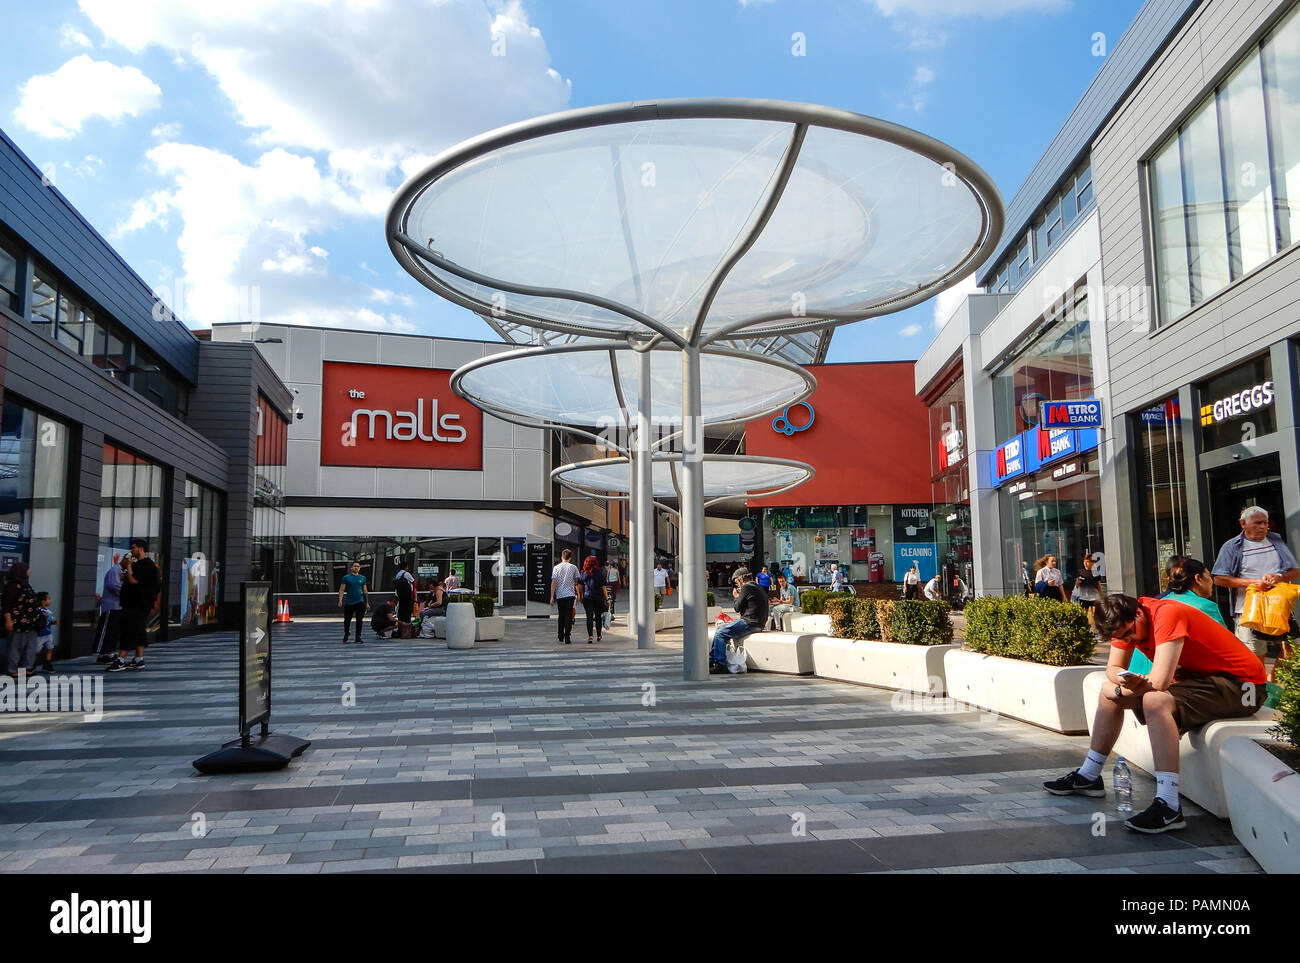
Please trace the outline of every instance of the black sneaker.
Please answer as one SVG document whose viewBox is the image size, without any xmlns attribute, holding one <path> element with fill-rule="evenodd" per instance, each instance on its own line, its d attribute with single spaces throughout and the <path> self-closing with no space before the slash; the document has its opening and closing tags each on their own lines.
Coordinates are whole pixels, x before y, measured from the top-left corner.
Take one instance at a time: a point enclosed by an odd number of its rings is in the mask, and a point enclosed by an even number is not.
<svg viewBox="0 0 1300 963">
<path fill-rule="evenodd" d="M 145 667 L 145 660 L 137 658 L 132 660 L 132 662 L 127 666 L 132 670 L 143 670 Z"/>
<path fill-rule="evenodd" d="M 126 662 L 119 657 L 114 659 L 111 664 L 107 667 L 106 672 L 111 673 L 125 671 L 128 667 Z"/>
<path fill-rule="evenodd" d="M 1155 834 L 1173 830 L 1186 829 L 1186 824 L 1181 809 L 1175 811 L 1162 799 L 1157 797 L 1151 805 L 1144 811 L 1127 819 L 1125 824 L 1129 829 L 1146 834 Z"/>
<path fill-rule="evenodd" d="M 1059 779 L 1043 783 L 1043 788 L 1050 793 L 1057 795 L 1069 795 L 1076 794 L 1094 797 L 1105 797 L 1105 789 L 1103 780 L 1099 777 L 1091 781 L 1084 779 L 1076 770 Z"/>
<path fill-rule="evenodd" d="M 106 665 L 111 664 L 116 660 L 112 655 L 99 655 L 97 659 L 98 664 L 104 664 Z"/>
<path fill-rule="evenodd" d="M 721 664 L 713 663 L 710 664 L 709 673 L 711 675 L 726 674 L 730 674 L 728 667 Z"/>
</svg>

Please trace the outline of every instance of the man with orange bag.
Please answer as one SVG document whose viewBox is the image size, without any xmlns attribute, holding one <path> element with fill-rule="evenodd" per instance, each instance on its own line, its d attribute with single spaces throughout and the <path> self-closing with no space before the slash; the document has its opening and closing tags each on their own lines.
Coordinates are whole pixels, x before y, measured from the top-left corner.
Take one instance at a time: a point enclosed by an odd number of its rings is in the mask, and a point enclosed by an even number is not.
<svg viewBox="0 0 1300 963">
<path fill-rule="evenodd" d="M 1236 624 L 1235 635 L 1262 660 L 1267 654 L 1268 640 L 1242 624 L 1242 615 L 1247 587 L 1253 586 L 1258 590 L 1266 590 L 1279 583 L 1294 581 L 1300 574 L 1296 558 L 1281 537 L 1269 531 L 1269 512 L 1254 504 L 1245 508 L 1238 519 L 1243 533 L 1227 541 L 1221 548 L 1212 570 L 1215 585 L 1232 589 L 1232 611 Z"/>
</svg>

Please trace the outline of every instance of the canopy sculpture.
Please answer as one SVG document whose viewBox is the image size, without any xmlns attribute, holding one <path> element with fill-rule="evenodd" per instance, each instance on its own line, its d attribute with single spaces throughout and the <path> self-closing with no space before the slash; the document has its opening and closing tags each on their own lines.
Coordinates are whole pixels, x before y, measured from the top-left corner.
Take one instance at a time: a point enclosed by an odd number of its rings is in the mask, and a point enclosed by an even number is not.
<svg viewBox="0 0 1300 963">
<path fill-rule="evenodd" d="M 704 490 L 707 506 L 746 495 L 771 496 L 791 489 L 815 477 L 814 466 L 798 461 L 764 456 L 709 454 L 704 463 Z M 616 493 L 623 498 L 631 494 L 633 484 L 631 460 L 624 456 L 577 462 L 554 469 L 550 475 L 554 480 L 579 494 L 589 497 L 607 497 L 605 493 Z M 652 462 L 652 496 L 658 501 L 681 498 L 680 472 L 682 457 L 680 453 L 654 454 Z"/>
<path fill-rule="evenodd" d="M 990 178 L 967 157 L 928 136 L 881 120 L 827 107 L 773 101 L 703 99 L 629 103 L 568 111 L 504 127 L 451 147 L 402 186 L 389 209 L 386 225 L 390 248 L 402 266 L 432 292 L 501 323 L 649 348 L 670 345 L 680 349 L 682 367 L 681 568 L 685 678 L 707 678 L 704 546 L 705 474 L 701 348 L 718 340 L 771 339 L 883 315 L 923 302 L 973 272 L 991 253 L 1004 227 L 1001 200 Z"/>
</svg>

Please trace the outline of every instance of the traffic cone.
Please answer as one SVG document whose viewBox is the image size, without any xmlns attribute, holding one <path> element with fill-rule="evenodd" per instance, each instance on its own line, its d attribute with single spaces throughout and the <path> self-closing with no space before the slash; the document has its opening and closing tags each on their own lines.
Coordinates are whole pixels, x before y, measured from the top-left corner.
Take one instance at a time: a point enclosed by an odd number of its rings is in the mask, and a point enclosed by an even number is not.
<svg viewBox="0 0 1300 963">
<path fill-rule="evenodd" d="M 278 602 L 277 618 L 276 619 L 277 623 L 291 623 L 292 620 L 290 615 L 289 600 L 283 599 Z"/>
</svg>

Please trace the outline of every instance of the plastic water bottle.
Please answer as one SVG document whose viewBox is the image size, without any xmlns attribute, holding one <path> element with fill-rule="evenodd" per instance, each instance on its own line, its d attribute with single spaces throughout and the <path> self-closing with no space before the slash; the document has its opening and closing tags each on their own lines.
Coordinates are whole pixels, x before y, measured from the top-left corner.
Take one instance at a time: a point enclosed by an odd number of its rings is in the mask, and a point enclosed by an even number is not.
<svg viewBox="0 0 1300 963">
<path fill-rule="evenodd" d="M 1117 759 L 1113 772 L 1113 786 L 1117 811 L 1121 813 L 1133 813 L 1132 794 L 1132 780 L 1130 771 L 1124 758 L 1120 755 Z"/>
</svg>

